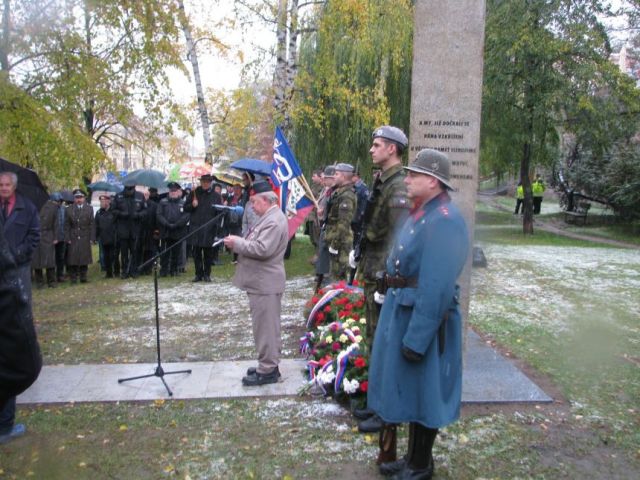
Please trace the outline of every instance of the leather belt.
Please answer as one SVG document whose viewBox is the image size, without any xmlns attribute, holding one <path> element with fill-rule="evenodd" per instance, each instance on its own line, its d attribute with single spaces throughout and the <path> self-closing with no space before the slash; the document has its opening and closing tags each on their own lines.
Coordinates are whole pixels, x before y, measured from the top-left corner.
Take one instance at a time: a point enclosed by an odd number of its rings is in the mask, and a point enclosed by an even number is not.
<svg viewBox="0 0 640 480">
<path fill-rule="evenodd" d="M 417 281 L 417 277 L 411 277 L 393 276 L 385 275 L 385 283 L 388 288 L 413 288 L 417 287 L 418 282 Z"/>
</svg>

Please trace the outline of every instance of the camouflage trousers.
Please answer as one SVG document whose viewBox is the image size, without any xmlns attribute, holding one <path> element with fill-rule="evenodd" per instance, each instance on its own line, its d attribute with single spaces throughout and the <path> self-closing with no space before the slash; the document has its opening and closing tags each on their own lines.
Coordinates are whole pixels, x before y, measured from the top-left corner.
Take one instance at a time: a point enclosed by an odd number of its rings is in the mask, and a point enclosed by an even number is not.
<svg viewBox="0 0 640 480">
<path fill-rule="evenodd" d="M 367 324 L 366 322 L 367 343 L 368 343 L 370 349 L 373 344 L 373 340 L 379 317 L 380 307 L 374 300 L 374 294 L 376 291 L 376 284 L 375 280 L 365 278 L 363 287 L 365 296 L 365 308 Z"/>
<path fill-rule="evenodd" d="M 337 255 L 330 254 L 330 273 L 333 281 L 343 280 L 347 280 L 347 274 L 349 270 L 349 253 L 350 249 L 345 247 L 340 249 Z"/>
</svg>

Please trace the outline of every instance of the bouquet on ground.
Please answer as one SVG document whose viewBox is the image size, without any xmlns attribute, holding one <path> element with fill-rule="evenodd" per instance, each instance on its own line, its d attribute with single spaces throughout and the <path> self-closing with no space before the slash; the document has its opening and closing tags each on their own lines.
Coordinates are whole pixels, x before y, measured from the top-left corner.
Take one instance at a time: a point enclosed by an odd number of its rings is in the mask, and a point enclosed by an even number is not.
<svg viewBox="0 0 640 480">
<path fill-rule="evenodd" d="M 347 285 L 344 281 L 328 286 L 320 290 L 307 302 L 305 311 L 308 332 L 301 338 L 301 352 L 307 355 L 308 362 L 309 386 L 319 389 L 326 395 L 354 399 L 366 395 L 368 384 L 368 349 L 366 335 L 366 320 L 364 316 L 364 293 L 357 285 Z"/>
</svg>

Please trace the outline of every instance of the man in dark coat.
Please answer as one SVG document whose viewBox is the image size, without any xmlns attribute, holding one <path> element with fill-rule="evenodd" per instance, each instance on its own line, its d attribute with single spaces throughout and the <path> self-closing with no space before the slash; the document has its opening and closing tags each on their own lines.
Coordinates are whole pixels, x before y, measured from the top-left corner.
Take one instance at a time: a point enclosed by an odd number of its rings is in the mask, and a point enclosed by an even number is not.
<svg viewBox="0 0 640 480">
<path fill-rule="evenodd" d="M 168 184 L 169 190 L 168 196 L 161 200 L 157 209 L 157 223 L 160 229 L 161 245 L 161 252 L 167 251 L 161 258 L 161 265 L 160 276 L 165 277 L 168 273 L 172 276 L 178 275 L 178 262 L 180 254 L 181 246 L 176 244 L 187 234 L 187 225 L 189 222 L 190 214 L 184 210 L 184 202 L 180 185 L 174 181 Z"/>
<path fill-rule="evenodd" d="M 67 206 L 63 200 L 61 193 L 54 193 L 53 195 L 59 205 L 57 213 L 57 217 L 55 233 L 55 237 L 57 241 L 55 245 L 56 267 L 56 278 L 58 282 L 62 282 L 66 279 L 64 275 L 66 262 L 66 243 L 64 237 L 64 228 L 66 217 Z"/>
<path fill-rule="evenodd" d="M 11 172 L 0 172 L 0 444 L 23 434 L 26 430 L 24 424 L 15 424 L 16 395 L 25 390 L 38 376 L 41 366 L 41 358 L 33 324 L 31 302 L 31 259 L 40 239 L 39 218 L 37 208 L 26 198 L 16 192 L 18 181 L 16 174 Z"/>
<path fill-rule="evenodd" d="M 141 264 L 146 262 L 158 253 L 160 242 L 160 234 L 159 227 L 157 223 L 157 208 L 160 201 L 160 197 L 156 188 L 150 188 L 144 194 L 146 205 L 146 212 L 145 221 L 142 229 L 141 242 Z M 150 274 L 152 269 L 151 263 L 143 269 L 142 273 L 146 274 Z"/>
<path fill-rule="evenodd" d="M 212 189 L 213 176 L 204 174 L 200 179 L 200 185 L 187 197 L 184 208 L 190 215 L 190 230 L 193 231 L 201 227 L 214 218 L 218 213 L 213 205 L 222 205 L 222 196 Z M 219 222 L 213 222 L 208 226 L 203 228 L 187 240 L 192 247 L 196 273 L 193 282 L 211 282 L 210 275 L 214 252 L 212 247 L 218 231 Z"/>
<path fill-rule="evenodd" d="M 65 233 L 65 240 L 68 246 L 67 263 L 71 284 L 77 283 L 78 277 L 83 284 L 88 281 L 87 277 L 88 267 L 92 262 L 92 253 L 91 244 L 95 243 L 94 216 L 92 206 L 85 203 L 86 197 L 85 193 L 79 189 L 73 190 L 74 200 L 74 205 L 69 208 L 66 216 Z"/>
<path fill-rule="evenodd" d="M 111 208 L 111 197 L 107 195 L 100 195 L 100 208 L 96 213 L 94 221 L 95 233 L 94 238 L 102 245 L 106 275 L 105 278 L 113 278 L 114 274 L 116 270 L 115 265 L 117 261 L 117 248 L 116 225 L 116 218 Z"/>
<path fill-rule="evenodd" d="M 137 277 L 138 273 L 137 268 L 139 264 L 139 258 L 138 254 L 142 225 L 146 217 L 146 206 L 143 194 L 135 190 L 135 184 L 126 184 L 126 180 L 124 191 L 117 194 L 112 206 L 113 212 L 117 219 L 117 229 L 118 241 L 120 249 L 121 274 L 121 278 L 125 279 L 129 277 Z"/>
<path fill-rule="evenodd" d="M 386 262 L 385 291 L 378 291 L 384 298 L 371 354 L 367 402 L 370 408 L 383 419 L 386 425 L 380 434 L 381 457 L 391 461 L 395 455 L 395 424 L 409 422 L 409 445 L 407 455 L 401 460 L 381 464 L 381 472 L 387 474 L 395 472 L 400 479 L 430 479 L 434 469 L 432 448 L 439 429 L 459 418 L 462 386 L 462 329 L 457 280 L 466 262 L 469 246 L 468 230 L 461 213 L 451 201 L 448 192 L 452 187 L 450 181 L 450 162 L 446 155 L 434 149 L 423 149 L 406 169 L 408 173 L 404 181 L 413 207 L 397 236 Z"/>
<path fill-rule="evenodd" d="M 49 288 L 57 287 L 55 269 L 56 265 L 55 246 L 58 242 L 56 237 L 59 203 L 53 194 L 40 211 L 40 240 L 39 245 L 35 252 L 32 262 L 32 267 L 34 271 L 34 276 L 37 288 L 42 288 L 44 284 L 43 270 L 46 270 L 46 281 Z"/>
</svg>

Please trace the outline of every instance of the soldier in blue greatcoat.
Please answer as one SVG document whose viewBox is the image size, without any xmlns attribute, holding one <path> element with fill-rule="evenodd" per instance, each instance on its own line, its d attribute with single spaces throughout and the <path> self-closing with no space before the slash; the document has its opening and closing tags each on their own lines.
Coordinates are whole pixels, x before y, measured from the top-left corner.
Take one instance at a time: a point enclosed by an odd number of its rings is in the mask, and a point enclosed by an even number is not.
<svg viewBox="0 0 640 480">
<path fill-rule="evenodd" d="M 466 262 L 469 242 L 467 228 L 461 213 L 451 202 L 448 192 L 452 188 L 449 179 L 450 162 L 443 153 L 430 149 L 423 149 L 406 169 L 409 173 L 405 179 L 408 195 L 414 206 L 397 237 L 386 264 L 386 274 L 381 286 L 386 292 L 374 340 L 369 375 L 368 406 L 380 416 L 387 426 L 381 431 L 381 450 L 395 447 L 395 424 L 410 423 L 408 453 L 403 459 L 393 462 L 381 463 L 382 474 L 395 474 L 397 479 L 430 479 L 433 473 L 432 447 L 439 429 L 457 419 L 460 411 L 462 379 L 462 330 L 456 281 Z"/>
</svg>

